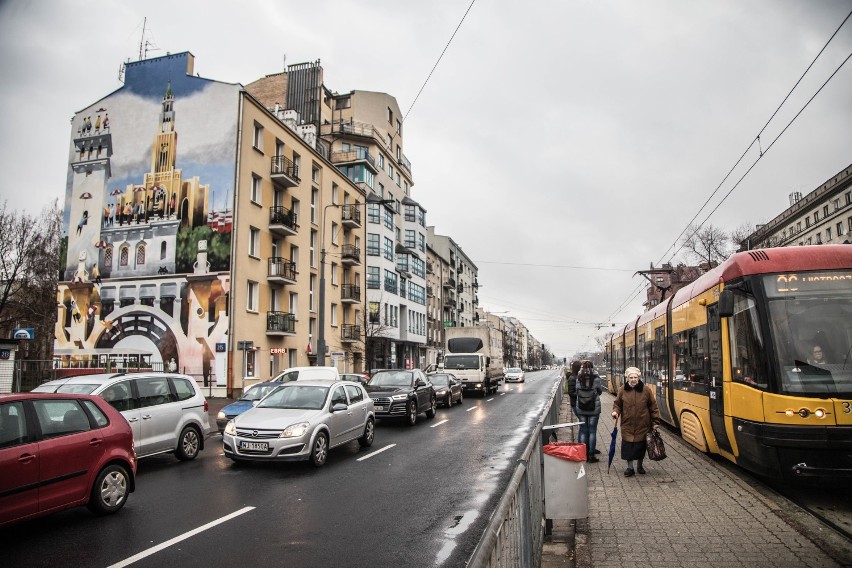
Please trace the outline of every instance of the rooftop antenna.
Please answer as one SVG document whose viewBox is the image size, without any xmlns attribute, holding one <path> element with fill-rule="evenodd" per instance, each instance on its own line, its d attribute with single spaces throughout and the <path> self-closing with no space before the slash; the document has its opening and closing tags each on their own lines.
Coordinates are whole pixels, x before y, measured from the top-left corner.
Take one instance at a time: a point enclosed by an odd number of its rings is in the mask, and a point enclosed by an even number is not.
<svg viewBox="0 0 852 568">
<path fill-rule="evenodd" d="M 146 29 L 147 18 L 146 16 L 143 20 L 143 26 L 142 35 L 140 41 L 138 60 L 141 61 L 143 57 L 143 49 L 145 33 Z"/>
<path fill-rule="evenodd" d="M 139 55 L 139 61 L 147 59 L 147 55 L 149 51 L 158 50 L 160 49 L 153 43 L 149 41 L 145 40 L 145 36 L 147 20 L 147 16 L 143 20 L 143 27 L 142 36 L 140 40 Z"/>
</svg>

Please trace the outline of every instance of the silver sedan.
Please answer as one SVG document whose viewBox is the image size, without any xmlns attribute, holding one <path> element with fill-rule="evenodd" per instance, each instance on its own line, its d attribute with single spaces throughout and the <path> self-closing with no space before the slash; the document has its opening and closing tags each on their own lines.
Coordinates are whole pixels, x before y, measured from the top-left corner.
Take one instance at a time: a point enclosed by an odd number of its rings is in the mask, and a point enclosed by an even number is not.
<svg viewBox="0 0 852 568">
<path fill-rule="evenodd" d="M 371 446 L 374 440 L 375 424 L 373 402 L 361 385 L 356 382 L 318 379 L 286 383 L 269 393 L 252 408 L 231 420 L 225 428 L 223 435 L 224 454 L 235 461 L 289 461 L 310 460 L 317 468 L 325 463 L 330 449 L 357 439 L 362 448 Z"/>
</svg>

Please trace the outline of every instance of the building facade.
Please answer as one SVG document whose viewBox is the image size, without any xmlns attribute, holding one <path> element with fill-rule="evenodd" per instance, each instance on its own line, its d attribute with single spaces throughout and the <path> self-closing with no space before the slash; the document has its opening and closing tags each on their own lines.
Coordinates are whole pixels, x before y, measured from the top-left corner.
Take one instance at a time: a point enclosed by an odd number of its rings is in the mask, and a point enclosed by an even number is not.
<svg viewBox="0 0 852 568">
<path fill-rule="evenodd" d="M 790 206 L 780 214 L 765 224 L 760 226 L 740 244 L 740 250 L 747 250 L 783 246 L 800 246 L 816 244 L 852 244 L 852 163 L 845 168 L 803 197 L 795 192 L 789 196 Z"/>
</svg>

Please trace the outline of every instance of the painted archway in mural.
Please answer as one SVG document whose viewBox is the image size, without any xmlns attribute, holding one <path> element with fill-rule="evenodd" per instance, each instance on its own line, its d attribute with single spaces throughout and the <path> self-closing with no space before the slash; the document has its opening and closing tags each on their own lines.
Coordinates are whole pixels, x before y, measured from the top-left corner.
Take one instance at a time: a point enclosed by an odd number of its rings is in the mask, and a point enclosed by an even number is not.
<svg viewBox="0 0 852 568">
<path fill-rule="evenodd" d="M 95 348 L 113 348 L 123 340 L 133 336 L 141 336 L 151 341 L 159 352 L 164 363 L 164 370 L 168 370 L 165 364 L 173 359 L 180 369 L 180 355 L 177 337 L 165 320 L 150 312 L 130 311 L 123 314 L 112 313 L 108 326 L 104 326 L 94 342 Z"/>
</svg>

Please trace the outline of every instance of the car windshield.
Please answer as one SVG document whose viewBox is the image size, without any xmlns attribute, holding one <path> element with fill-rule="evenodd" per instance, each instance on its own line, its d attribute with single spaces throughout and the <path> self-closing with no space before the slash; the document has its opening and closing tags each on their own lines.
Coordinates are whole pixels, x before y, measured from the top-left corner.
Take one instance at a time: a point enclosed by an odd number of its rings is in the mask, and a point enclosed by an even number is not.
<svg viewBox="0 0 852 568">
<path fill-rule="evenodd" d="M 278 387 L 259 403 L 256 408 L 295 409 L 306 409 L 317 410 L 323 407 L 328 391 L 328 387 L 318 386 L 309 386 L 293 384 Z"/>
<path fill-rule="evenodd" d="M 91 394 L 100 384 L 66 384 L 59 387 L 56 391 L 57 393 L 70 394 Z"/>
<path fill-rule="evenodd" d="M 436 386 L 448 386 L 449 382 L 449 376 L 442 374 L 437 374 L 435 375 L 430 375 L 429 377 L 431 382 Z"/>
<path fill-rule="evenodd" d="M 403 387 L 407 387 L 412 385 L 413 373 L 409 371 L 384 371 L 376 373 L 370 381 L 370 386 Z"/>
<path fill-rule="evenodd" d="M 259 400 L 274 389 L 279 387 L 281 385 L 254 385 L 247 390 L 240 398 L 241 401 L 250 401 Z"/>
<path fill-rule="evenodd" d="M 508 372 L 511 373 L 520 373 L 522 372 L 520 368 L 509 368 Z"/>
</svg>

